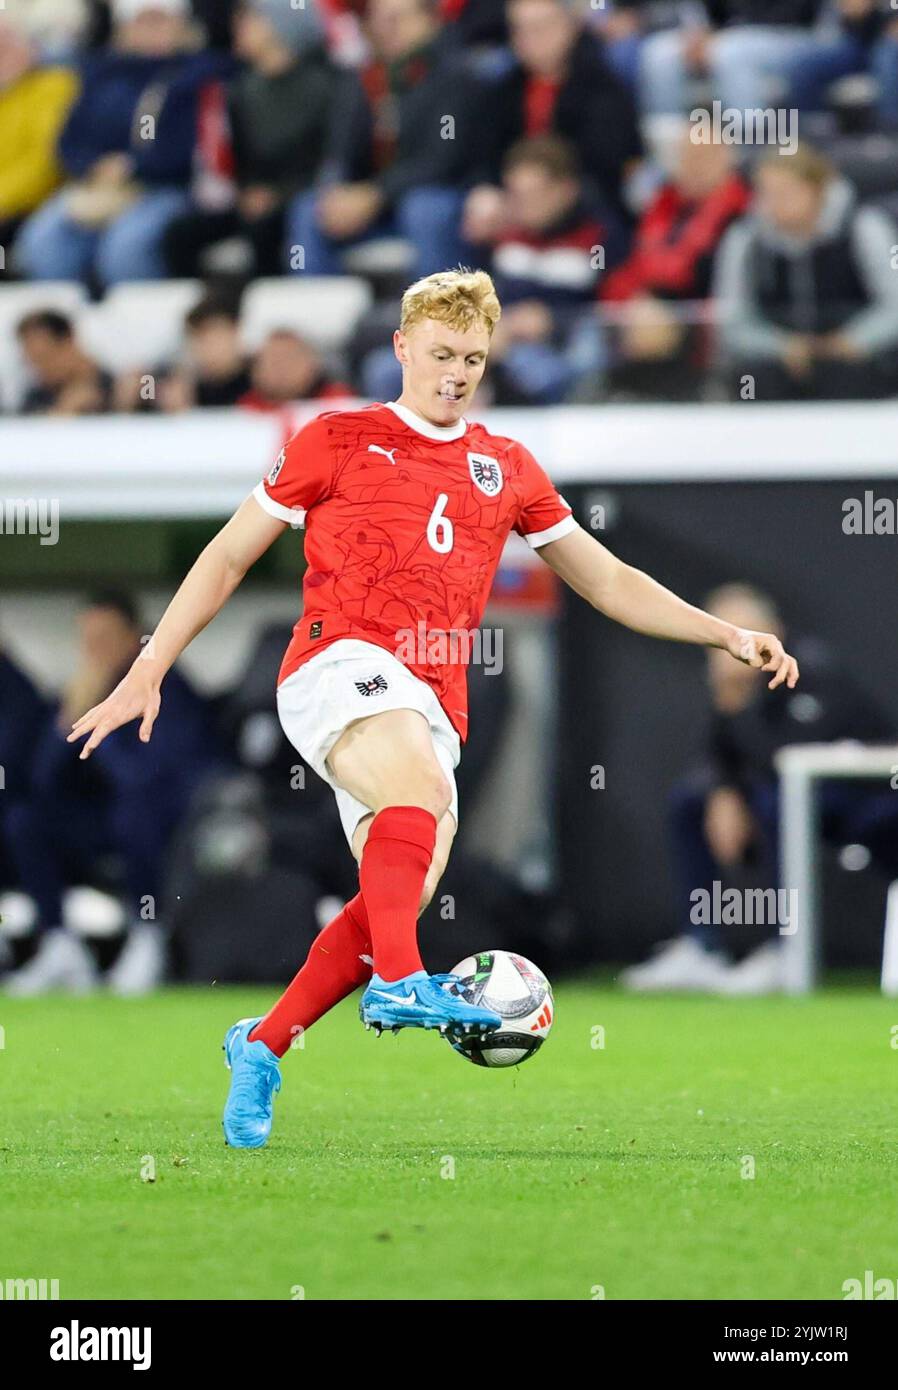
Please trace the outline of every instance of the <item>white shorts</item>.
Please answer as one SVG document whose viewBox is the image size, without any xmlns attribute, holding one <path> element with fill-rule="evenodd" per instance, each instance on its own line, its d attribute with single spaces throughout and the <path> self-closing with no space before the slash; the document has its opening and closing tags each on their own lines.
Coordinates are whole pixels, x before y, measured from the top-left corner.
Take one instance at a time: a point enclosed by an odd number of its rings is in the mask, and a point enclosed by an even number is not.
<svg viewBox="0 0 898 1390">
<path fill-rule="evenodd" d="M 373 810 L 336 785 L 326 765 L 327 756 L 346 727 L 352 722 L 387 710 L 415 709 L 424 715 L 429 724 L 436 756 L 452 788 L 451 814 L 458 825 L 458 799 L 454 771 L 460 760 L 460 740 L 431 687 L 412 674 L 402 662 L 381 646 L 356 639 L 339 639 L 308 660 L 282 682 L 277 691 L 278 714 L 286 736 L 308 764 L 334 789 L 341 822 L 350 846 L 357 824 Z"/>
</svg>

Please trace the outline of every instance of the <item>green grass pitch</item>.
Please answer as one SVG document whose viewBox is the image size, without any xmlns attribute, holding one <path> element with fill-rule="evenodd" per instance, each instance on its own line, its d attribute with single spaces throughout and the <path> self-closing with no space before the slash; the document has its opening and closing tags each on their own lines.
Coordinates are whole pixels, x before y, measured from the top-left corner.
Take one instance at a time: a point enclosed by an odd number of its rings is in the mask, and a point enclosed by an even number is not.
<svg viewBox="0 0 898 1390">
<path fill-rule="evenodd" d="M 287 1055 L 271 1145 L 262 1151 L 230 1151 L 223 1144 L 219 1118 L 228 1080 L 219 1044 L 231 1021 L 265 1009 L 274 992 L 245 989 L 172 989 L 137 1003 L 106 998 L 0 1002 L 0 1278 L 59 1278 L 61 1297 L 184 1299 L 377 1299 L 593 1299 L 714 1299 L 787 1298 L 839 1299 L 848 1278 L 898 1277 L 898 1028 L 898 1003 L 850 986 L 802 1000 L 721 1001 L 627 998 L 599 981 L 560 987 L 555 1031 L 539 1055 L 518 1070 L 494 1072 L 470 1066 L 435 1035 L 408 1031 L 378 1040 L 361 1028 L 351 999 L 308 1033 L 304 1048 Z"/>
</svg>

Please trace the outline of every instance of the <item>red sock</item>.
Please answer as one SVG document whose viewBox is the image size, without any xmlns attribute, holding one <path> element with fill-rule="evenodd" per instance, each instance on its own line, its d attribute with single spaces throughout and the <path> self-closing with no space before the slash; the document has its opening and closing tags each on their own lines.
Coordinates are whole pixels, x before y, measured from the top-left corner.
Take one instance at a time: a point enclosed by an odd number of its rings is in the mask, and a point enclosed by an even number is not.
<svg viewBox="0 0 898 1390">
<path fill-rule="evenodd" d="M 248 1041 L 263 1041 L 279 1058 L 286 1053 L 294 1036 L 312 1025 L 325 1013 L 360 985 L 367 982 L 372 972 L 371 965 L 359 957 L 364 955 L 371 958 L 372 950 L 364 901 L 360 893 L 321 931 L 313 943 L 305 963 L 270 1011 L 250 1033 Z"/>
<path fill-rule="evenodd" d="M 375 972 L 388 982 L 423 968 L 417 945 L 417 919 L 421 895 L 435 845 L 436 820 L 432 813 L 416 806 L 392 806 L 377 813 L 371 823 L 361 859 L 359 878 L 368 918 Z"/>
</svg>

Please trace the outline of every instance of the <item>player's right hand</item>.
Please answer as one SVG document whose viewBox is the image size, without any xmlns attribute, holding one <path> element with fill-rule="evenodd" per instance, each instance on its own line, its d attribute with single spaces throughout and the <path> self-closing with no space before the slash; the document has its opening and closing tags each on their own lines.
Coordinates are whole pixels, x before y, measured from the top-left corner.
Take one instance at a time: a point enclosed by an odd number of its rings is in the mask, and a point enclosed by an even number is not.
<svg viewBox="0 0 898 1390">
<path fill-rule="evenodd" d="M 72 743 L 88 734 L 90 736 L 79 754 L 80 760 L 86 760 L 111 732 L 137 718 L 141 719 L 139 738 L 144 742 L 148 742 L 161 705 L 161 696 L 158 678 L 140 667 L 139 661 L 125 676 L 106 699 L 88 710 L 74 723 L 66 741 Z"/>
</svg>

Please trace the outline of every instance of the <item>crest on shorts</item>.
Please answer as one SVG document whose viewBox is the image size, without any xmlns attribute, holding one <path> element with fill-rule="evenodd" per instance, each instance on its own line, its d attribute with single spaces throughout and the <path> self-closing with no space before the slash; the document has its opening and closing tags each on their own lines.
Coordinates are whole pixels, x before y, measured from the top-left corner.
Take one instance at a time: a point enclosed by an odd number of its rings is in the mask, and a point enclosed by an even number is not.
<svg viewBox="0 0 898 1390">
<path fill-rule="evenodd" d="M 388 689 L 388 682 L 382 675 L 378 674 L 369 681 L 359 681 L 353 682 L 360 694 L 367 697 L 381 693 Z"/>
<path fill-rule="evenodd" d="M 482 454 L 469 452 L 467 456 L 470 474 L 474 483 L 481 492 L 490 497 L 496 496 L 502 490 L 503 476 L 498 461 L 488 456 Z"/>
<path fill-rule="evenodd" d="M 274 486 L 286 459 L 286 448 L 282 448 L 267 477 L 268 486 Z"/>
</svg>

